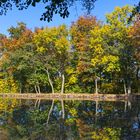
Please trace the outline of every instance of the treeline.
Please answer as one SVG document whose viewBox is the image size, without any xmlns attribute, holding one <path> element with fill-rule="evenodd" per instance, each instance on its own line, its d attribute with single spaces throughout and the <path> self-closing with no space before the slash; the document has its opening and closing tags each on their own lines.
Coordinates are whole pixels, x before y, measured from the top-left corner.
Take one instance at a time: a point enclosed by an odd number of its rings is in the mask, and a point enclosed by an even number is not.
<svg viewBox="0 0 140 140">
<path fill-rule="evenodd" d="M 9 35 L 8 37 L 2 34 L 0 36 L 0 69 L 1 67 L 0 76 L 0 92 L 4 93 L 4 92 L 37 93 L 53 93 L 57 92 L 62 93 L 109 93 L 123 93 L 127 94 L 139 92 L 140 90 L 140 22 L 138 16 L 134 18 L 130 23 L 129 18 L 133 8 L 129 6 L 125 6 L 121 8 L 117 6 L 112 13 L 106 15 L 106 24 L 98 20 L 93 16 L 82 16 L 68 28 L 65 24 L 58 27 L 47 28 L 37 28 L 33 31 L 27 28 L 25 23 L 18 23 L 17 27 L 12 27 L 8 29 Z"/>
</svg>

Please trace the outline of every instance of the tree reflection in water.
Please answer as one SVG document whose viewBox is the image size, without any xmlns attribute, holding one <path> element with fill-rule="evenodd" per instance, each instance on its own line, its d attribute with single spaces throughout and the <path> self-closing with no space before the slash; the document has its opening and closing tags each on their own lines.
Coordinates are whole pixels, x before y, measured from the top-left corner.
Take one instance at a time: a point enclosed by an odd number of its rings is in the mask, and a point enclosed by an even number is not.
<svg viewBox="0 0 140 140">
<path fill-rule="evenodd" d="M 59 101 L 51 100 L 53 101 L 41 100 L 21 100 L 21 102 L 18 100 L 8 100 L 4 102 L 1 98 L 0 103 L 0 138 L 3 140 L 63 140 L 85 140 L 83 139 L 92 140 L 135 140 L 140 139 L 140 105 L 139 101 L 127 102 L 110 102 L 88 101 L 65 101 L 61 100 Z M 8 103 L 10 105 L 4 105 Z"/>
</svg>

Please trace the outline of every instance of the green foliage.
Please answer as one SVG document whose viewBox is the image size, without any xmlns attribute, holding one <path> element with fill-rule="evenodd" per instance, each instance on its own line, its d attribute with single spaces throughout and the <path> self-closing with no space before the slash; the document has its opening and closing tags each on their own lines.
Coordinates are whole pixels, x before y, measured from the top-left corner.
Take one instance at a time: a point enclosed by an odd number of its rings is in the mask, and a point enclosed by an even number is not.
<svg viewBox="0 0 140 140">
<path fill-rule="evenodd" d="M 1 55 L 0 64 L 2 76 L 0 78 L 0 92 L 34 92 L 38 93 L 43 92 L 60 92 L 80 93 L 84 92 L 93 93 L 95 90 L 95 80 L 99 80 L 96 82 L 100 92 L 107 93 L 119 93 L 125 91 L 124 87 L 126 87 L 126 92 L 130 91 L 130 89 L 135 92 L 139 90 L 139 61 L 139 25 L 140 25 L 138 20 L 134 21 L 132 20 L 128 24 L 129 16 L 131 15 L 133 7 L 127 5 L 121 8 L 117 6 L 114 11 L 106 15 L 106 23 L 104 24 L 92 16 L 85 16 L 81 17 L 71 25 L 70 30 L 64 25 L 57 27 L 37 29 L 34 32 L 27 28 L 25 23 L 18 23 L 17 27 L 12 27 L 8 30 L 10 35 L 9 37 L 0 34 L 0 47 Z M 7 81 L 11 79 L 11 82 Z"/>
<path fill-rule="evenodd" d="M 7 77 L 9 78 L 1 78 L 0 81 L 0 93 L 17 93 L 18 89 L 18 85 L 16 81 L 11 77 Z"/>
<path fill-rule="evenodd" d="M 96 130 L 95 132 L 92 132 L 92 138 L 96 140 L 120 140 L 121 133 L 121 129 L 119 128 L 104 128 L 100 130 Z"/>
</svg>

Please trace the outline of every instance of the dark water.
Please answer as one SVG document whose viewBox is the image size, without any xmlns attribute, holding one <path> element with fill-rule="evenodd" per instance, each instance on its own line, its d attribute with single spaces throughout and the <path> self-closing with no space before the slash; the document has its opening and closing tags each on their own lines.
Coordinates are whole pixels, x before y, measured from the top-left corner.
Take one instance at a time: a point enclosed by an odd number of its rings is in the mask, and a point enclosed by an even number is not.
<svg viewBox="0 0 140 140">
<path fill-rule="evenodd" d="M 59 100 L 61 101 L 33 100 L 20 100 L 0 99 L 0 140 L 140 140 L 140 101 L 126 102 L 112 102 L 78 101 L 65 101 Z"/>
</svg>

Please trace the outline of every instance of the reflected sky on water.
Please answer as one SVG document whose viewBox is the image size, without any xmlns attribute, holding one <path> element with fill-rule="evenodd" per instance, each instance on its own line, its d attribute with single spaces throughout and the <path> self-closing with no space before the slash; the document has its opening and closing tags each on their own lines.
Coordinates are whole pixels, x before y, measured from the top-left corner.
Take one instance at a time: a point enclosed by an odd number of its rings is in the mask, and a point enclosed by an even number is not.
<svg viewBox="0 0 140 140">
<path fill-rule="evenodd" d="M 139 100 L 131 102 L 127 101 L 123 102 L 110 102 L 88 101 L 65 101 L 61 100 L 57 101 L 51 100 L 52 101 L 42 100 L 28 100 L 4 99 L 0 99 L 0 140 L 140 140 L 140 104 Z"/>
</svg>

